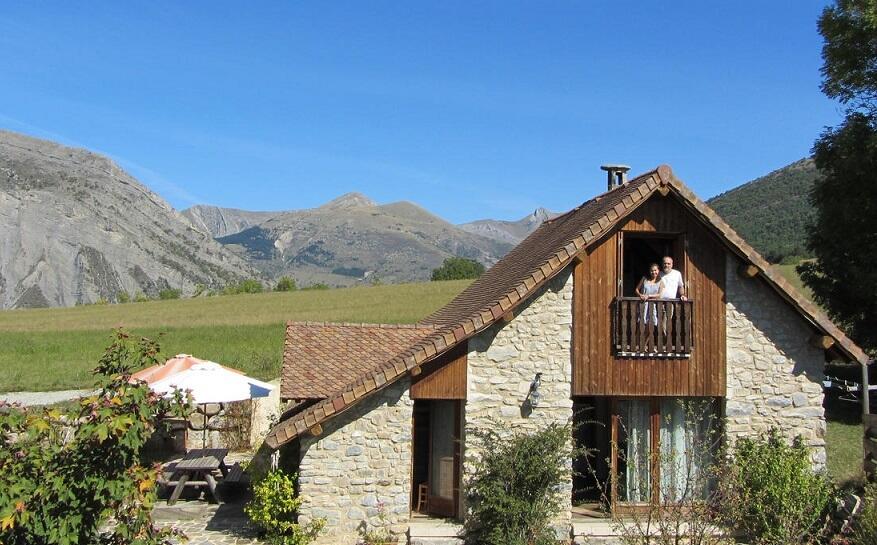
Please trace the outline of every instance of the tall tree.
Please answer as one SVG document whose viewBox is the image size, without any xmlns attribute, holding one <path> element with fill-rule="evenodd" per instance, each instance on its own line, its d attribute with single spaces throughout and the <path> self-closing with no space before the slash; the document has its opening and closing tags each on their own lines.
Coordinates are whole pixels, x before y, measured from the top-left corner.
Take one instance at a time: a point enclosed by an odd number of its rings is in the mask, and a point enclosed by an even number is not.
<svg viewBox="0 0 877 545">
<path fill-rule="evenodd" d="M 822 133 L 813 148 L 815 162 L 823 176 L 814 186 L 810 197 L 816 210 L 816 219 L 808 231 L 808 247 L 817 258 L 798 267 L 805 284 L 813 290 L 814 296 L 857 342 L 872 353 L 877 351 L 877 194 L 877 0 L 838 0 L 836 4 L 825 9 L 819 21 L 819 29 L 826 42 L 823 47 L 822 90 L 828 96 L 838 100 L 848 108 L 843 123 Z"/>
</svg>

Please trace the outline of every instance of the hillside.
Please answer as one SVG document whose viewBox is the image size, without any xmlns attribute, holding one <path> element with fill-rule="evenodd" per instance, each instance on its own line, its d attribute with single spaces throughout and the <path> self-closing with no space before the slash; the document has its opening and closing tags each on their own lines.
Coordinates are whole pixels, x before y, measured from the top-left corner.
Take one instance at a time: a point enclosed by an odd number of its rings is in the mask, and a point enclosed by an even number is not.
<svg viewBox="0 0 877 545">
<path fill-rule="evenodd" d="M 377 281 L 388 283 L 428 280 L 433 269 L 449 256 L 461 256 L 471 258 L 490 266 L 511 248 L 510 244 L 467 232 L 410 202 L 401 202 L 379 205 L 359 193 L 349 193 L 317 208 L 284 212 L 238 233 L 217 238 L 220 243 L 237 252 L 266 275 L 276 278 L 282 275 L 291 275 L 303 286 L 319 282 L 340 286 Z"/>
<path fill-rule="evenodd" d="M 810 256 L 805 245 L 806 225 L 813 217 L 814 211 L 809 202 L 809 192 L 819 175 L 811 158 L 803 159 L 712 198 L 706 202 L 745 239 L 768 260 L 774 262 Z"/>
<path fill-rule="evenodd" d="M 167 203 L 107 158 L 94 153 L 6 131 L 0 131 L 0 304 L 0 308 L 67 306 L 104 300 L 115 301 L 120 293 L 156 295 L 161 289 L 172 287 L 191 293 L 197 284 L 213 287 L 258 274 L 247 263 L 192 227 Z"/>
<path fill-rule="evenodd" d="M 251 211 L 207 205 L 197 205 L 181 211 L 181 214 L 197 229 L 215 238 L 221 237 L 237 233 L 267 220 L 279 214 L 280 212 Z"/>
<path fill-rule="evenodd" d="M 185 352 L 233 366 L 264 379 L 275 379 L 279 374 L 285 320 L 359 322 L 413 323 L 443 306 L 467 286 L 470 281 L 449 281 L 340 289 L 209 297 L 189 299 L 108 305 L 93 305 L 70 308 L 30 309 L 0 311 L 0 366 L 4 371 L 0 376 L 0 391 L 65 389 L 89 386 L 93 379 L 91 371 L 109 340 L 112 328 L 123 326 L 135 333 L 159 340 L 163 357 Z"/>
<path fill-rule="evenodd" d="M 465 231 L 513 245 L 518 244 L 545 221 L 559 215 L 544 208 L 538 208 L 532 213 L 516 221 L 486 219 L 460 224 L 459 227 Z"/>
</svg>

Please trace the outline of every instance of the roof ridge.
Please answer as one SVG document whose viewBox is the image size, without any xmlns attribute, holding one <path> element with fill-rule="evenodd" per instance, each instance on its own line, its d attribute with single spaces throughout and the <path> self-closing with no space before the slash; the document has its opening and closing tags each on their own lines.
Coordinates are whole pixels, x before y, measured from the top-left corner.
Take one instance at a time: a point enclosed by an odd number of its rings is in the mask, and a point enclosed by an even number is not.
<svg viewBox="0 0 877 545">
<path fill-rule="evenodd" d="M 336 322 L 314 321 L 300 321 L 290 320 L 286 322 L 286 327 L 295 326 L 322 327 L 370 328 L 379 329 L 416 329 L 433 330 L 437 328 L 431 324 L 407 323 L 380 323 L 358 322 Z"/>
<path fill-rule="evenodd" d="M 630 179 L 622 184 L 613 186 L 612 188 L 587 200 L 570 210 L 542 222 L 539 227 L 540 228 L 544 225 L 554 223 L 572 214 L 587 205 L 593 202 L 596 202 L 618 190 L 637 182 L 641 182 L 643 178 L 658 174 L 661 167 L 660 166 L 652 170 L 636 176 L 635 178 Z"/>
</svg>

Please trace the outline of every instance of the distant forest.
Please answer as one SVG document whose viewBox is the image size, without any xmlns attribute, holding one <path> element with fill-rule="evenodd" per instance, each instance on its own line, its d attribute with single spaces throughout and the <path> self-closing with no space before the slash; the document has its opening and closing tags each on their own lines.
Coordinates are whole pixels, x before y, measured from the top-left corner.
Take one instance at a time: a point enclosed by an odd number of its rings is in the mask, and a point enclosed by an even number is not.
<svg viewBox="0 0 877 545">
<path fill-rule="evenodd" d="M 802 159 L 783 168 L 710 199 L 707 203 L 739 234 L 767 259 L 775 263 L 792 263 L 811 256 L 806 247 L 806 226 L 814 216 L 814 211 L 809 201 L 809 194 L 818 174 L 812 159 Z"/>
</svg>

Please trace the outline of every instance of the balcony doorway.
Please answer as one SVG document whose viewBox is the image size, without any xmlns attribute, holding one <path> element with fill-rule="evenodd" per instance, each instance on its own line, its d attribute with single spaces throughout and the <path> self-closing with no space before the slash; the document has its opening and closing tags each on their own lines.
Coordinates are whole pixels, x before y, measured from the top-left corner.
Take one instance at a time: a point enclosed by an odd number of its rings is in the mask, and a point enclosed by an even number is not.
<svg viewBox="0 0 877 545">
<path fill-rule="evenodd" d="M 676 235 L 657 235 L 634 233 L 622 233 L 621 256 L 621 264 L 622 276 L 620 280 L 620 290 L 619 295 L 625 297 L 636 297 L 635 290 L 641 278 L 647 275 L 651 263 L 660 264 L 663 256 L 668 255 L 674 259 L 674 268 L 680 271 L 685 276 L 681 237 Z"/>
</svg>

